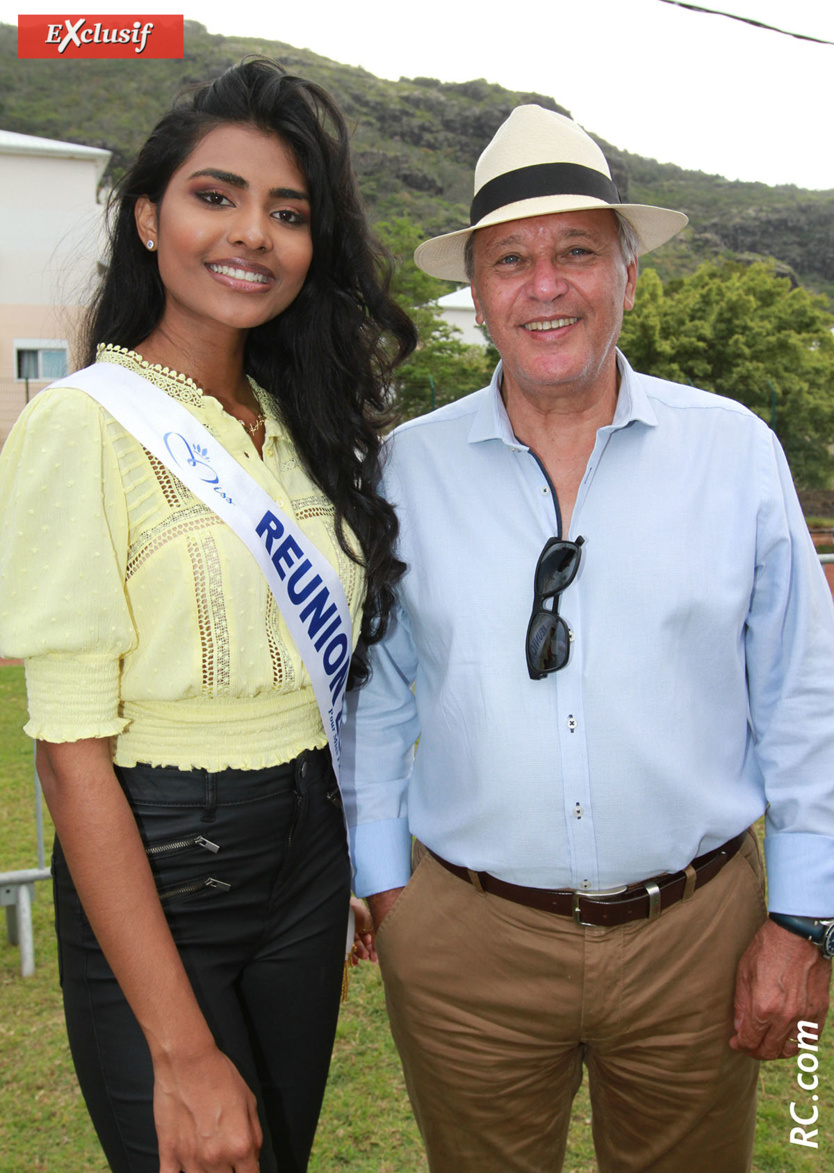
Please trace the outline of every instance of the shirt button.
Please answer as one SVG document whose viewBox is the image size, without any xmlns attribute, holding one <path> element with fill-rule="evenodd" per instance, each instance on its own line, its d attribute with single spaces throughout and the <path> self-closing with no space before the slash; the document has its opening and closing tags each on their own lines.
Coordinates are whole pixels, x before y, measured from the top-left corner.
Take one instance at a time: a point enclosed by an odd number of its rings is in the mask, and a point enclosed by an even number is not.
<svg viewBox="0 0 834 1173">
<path fill-rule="evenodd" d="M 549 490 L 547 486 L 542 486 L 541 491 L 542 495 L 549 495 Z"/>
<path fill-rule="evenodd" d="M 577 725 L 577 721 L 573 715 L 569 715 L 567 719 L 567 727 L 571 733 L 575 732 Z"/>
<path fill-rule="evenodd" d="M 574 815 L 577 819 L 581 819 L 584 813 L 583 809 L 578 801 L 574 807 L 573 811 Z"/>
</svg>

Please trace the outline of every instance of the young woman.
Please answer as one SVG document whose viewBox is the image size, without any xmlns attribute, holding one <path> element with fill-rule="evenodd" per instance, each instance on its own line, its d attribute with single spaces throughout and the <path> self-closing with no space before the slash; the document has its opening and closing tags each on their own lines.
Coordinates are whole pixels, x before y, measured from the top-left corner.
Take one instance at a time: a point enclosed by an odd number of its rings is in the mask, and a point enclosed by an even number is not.
<svg viewBox="0 0 834 1173">
<path fill-rule="evenodd" d="M 0 647 L 26 661 L 30 735 L 38 740 L 38 770 L 57 831 L 53 865 L 61 976 L 71 1049 L 87 1104 L 112 1169 L 133 1173 L 273 1173 L 306 1169 L 326 1079 L 338 1010 L 349 896 L 349 868 L 341 807 L 322 721 L 308 673 L 256 560 L 228 525 L 86 391 L 63 385 L 40 393 L 18 422 L 3 451 L 0 499 L 3 559 Z M 414 346 L 413 326 L 389 299 L 357 196 L 343 119 L 323 90 L 257 59 L 231 69 L 161 119 L 117 193 L 109 269 L 89 317 L 89 356 L 114 379 L 124 368 L 197 418 L 339 574 L 357 642 L 352 679 L 363 679 L 363 648 L 383 632 L 400 565 L 393 554 L 394 515 L 377 493 L 379 432 L 391 370 Z"/>
</svg>

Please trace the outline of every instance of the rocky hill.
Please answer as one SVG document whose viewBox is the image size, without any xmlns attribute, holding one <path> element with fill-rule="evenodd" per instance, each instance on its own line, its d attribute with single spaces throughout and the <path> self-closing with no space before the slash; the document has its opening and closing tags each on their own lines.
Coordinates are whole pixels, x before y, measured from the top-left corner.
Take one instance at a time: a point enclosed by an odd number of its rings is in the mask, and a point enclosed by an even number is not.
<svg viewBox="0 0 834 1173">
<path fill-rule="evenodd" d="M 279 42 L 211 35 L 196 22 L 187 22 L 183 61 L 18 61 L 15 26 L 0 25 L 0 128 L 100 146 L 112 150 L 111 178 L 118 174 L 178 90 L 211 78 L 250 52 L 273 56 L 288 68 L 324 85 L 340 103 L 354 129 L 354 158 L 365 198 L 373 218 L 386 219 L 407 215 L 428 234 L 459 227 L 467 220 L 473 164 L 482 148 L 513 107 L 529 100 L 569 114 L 555 96 L 512 92 L 480 80 L 449 84 L 421 77 L 392 82 Z M 722 255 L 774 259 L 794 280 L 834 300 L 834 192 L 809 192 L 795 187 L 736 182 L 643 158 L 600 140 L 623 198 L 680 208 L 692 221 L 681 237 L 649 260 L 665 278 L 693 271 L 702 260 Z"/>
</svg>

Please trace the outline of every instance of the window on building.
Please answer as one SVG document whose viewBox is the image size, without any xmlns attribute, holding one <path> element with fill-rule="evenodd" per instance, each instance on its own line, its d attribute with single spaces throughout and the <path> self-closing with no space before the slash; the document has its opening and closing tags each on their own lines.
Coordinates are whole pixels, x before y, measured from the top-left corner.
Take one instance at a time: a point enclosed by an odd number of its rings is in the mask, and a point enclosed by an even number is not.
<svg viewBox="0 0 834 1173">
<path fill-rule="evenodd" d="M 68 375 L 68 343 L 62 340 L 33 340 L 23 339 L 15 341 L 15 376 L 17 381 L 49 382 Z"/>
</svg>

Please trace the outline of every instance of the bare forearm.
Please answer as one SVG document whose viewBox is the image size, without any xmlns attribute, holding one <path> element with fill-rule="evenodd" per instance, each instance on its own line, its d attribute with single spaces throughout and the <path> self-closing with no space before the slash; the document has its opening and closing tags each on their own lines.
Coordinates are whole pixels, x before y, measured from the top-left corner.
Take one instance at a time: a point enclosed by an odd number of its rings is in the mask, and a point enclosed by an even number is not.
<svg viewBox="0 0 834 1173">
<path fill-rule="evenodd" d="M 147 1039 L 154 1065 L 153 1103 L 161 1173 L 213 1168 L 255 1173 L 262 1139 L 255 1098 L 230 1060 L 219 1051 L 196 1000 L 164 916 L 136 823 L 112 766 L 109 743 L 96 739 L 61 745 L 38 743 L 38 768 L 45 795 L 79 896 L 101 947 Z"/>
<path fill-rule="evenodd" d="M 195 999 L 160 906 L 148 860 L 132 813 L 112 767 L 108 741 L 89 740 L 62 745 L 38 744 L 38 768 L 45 795 L 75 886 L 99 943 L 147 1039 L 154 1060 L 197 1054 L 213 1046 L 213 1039 Z"/>
</svg>

